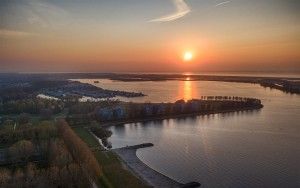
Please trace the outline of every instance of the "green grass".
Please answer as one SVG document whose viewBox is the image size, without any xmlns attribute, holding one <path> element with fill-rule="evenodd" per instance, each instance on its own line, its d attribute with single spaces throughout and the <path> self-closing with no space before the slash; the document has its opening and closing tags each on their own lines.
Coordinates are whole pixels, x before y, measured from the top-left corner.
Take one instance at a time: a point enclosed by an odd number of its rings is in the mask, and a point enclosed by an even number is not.
<svg viewBox="0 0 300 188">
<path fill-rule="evenodd" d="M 86 128 L 82 127 L 74 127 L 72 128 L 77 135 L 90 147 L 101 147 L 98 141 L 97 139 L 96 141 L 96 137 L 95 139 Z"/>
<path fill-rule="evenodd" d="M 99 151 L 94 151 L 96 158 L 102 167 L 105 176 L 111 185 L 116 188 L 122 187 L 139 188 L 147 187 L 144 183 L 130 172 L 125 169 L 124 168 L 120 160 L 116 154 L 110 151 L 105 152 Z"/>
</svg>

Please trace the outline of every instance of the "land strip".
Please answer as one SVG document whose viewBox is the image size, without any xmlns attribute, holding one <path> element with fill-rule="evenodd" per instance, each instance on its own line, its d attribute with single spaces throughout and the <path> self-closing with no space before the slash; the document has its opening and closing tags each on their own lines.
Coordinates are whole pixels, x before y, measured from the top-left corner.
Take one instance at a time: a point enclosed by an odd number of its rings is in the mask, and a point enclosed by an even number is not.
<svg viewBox="0 0 300 188">
<path fill-rule="evenodd" d="M 123 120 L 106 122 L 101 124 L 101 127 L 106 128 L 113 126 L 121 126 L 125 124 L 138 123 L 148 122 L 155 121 L 161 121 L 167 119 L 176 119 L 200 116 L 205 115 L 209 115 L 227 113 L 241 112 L 252 111 L 258 111 L 263 107 L 259 107 L 255 108 L 244 108 L 233 110 L 224 110 L 210 111 L 197 113 L 181 114 L 168 115 L 155 117 L 147 118 L 140 118 L 127 120 Z"/>
</svg>

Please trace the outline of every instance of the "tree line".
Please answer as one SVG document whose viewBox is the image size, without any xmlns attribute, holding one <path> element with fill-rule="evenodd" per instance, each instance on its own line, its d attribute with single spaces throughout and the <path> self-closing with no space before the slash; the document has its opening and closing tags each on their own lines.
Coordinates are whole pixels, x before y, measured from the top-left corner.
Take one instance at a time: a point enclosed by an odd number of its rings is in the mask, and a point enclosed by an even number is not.
<svg viewBox="0 0 300 188">
<path fill-rule="evenodd" d="M 4 126 L 0 129 L 0 145 L 7 145 L 15 143 L 21 140 L 30 140 L 33 142 L 37 142 L 37 143 L 43 140 L 49 140 L 49 139 L 57 137 L 57 131 L 55 127 L 50 122 L 45 121 L 41 122 L 37 125 L 32 125 L 26 124 L 15 126 L 16 125 Z"/>
<path fill-rule="evenodd" d="M 6 102 L 0 103 L 0 114 L 18 114 L 22 113 L 37 114 L 41 114 L 46 113 L 47 109 L 49 113 L 53 113 L 56 114 L 61 112 L 64 108 L 64 104 L 62 101 L 58 100 L 53 100 L 38 98 L 34 98 L 30 99 L 26 99 L 14 100 Z"/>
<path fill-rule="evenodd" d="M 85 173 L 88 174 L 89 178 L 94 179 L 92 180 L 97 181 L 100 176 L 101 176 L 102 172 L 101 168 L 98 163 L 94 155 L 85 142 L 81 140 L 71 128 L 65 120 L 60 120 L 58 123 L 57 128 L 58 126 L 58 132 L 60 136 L 64 141 L 67 147 L 74 159 L 80 166 Z"/>
<path fill-rule="evenodd" d="M 168 116 L 199 113 L 220 112 L 230 110 L 257 109 L 262 107 L 261 101 L 257 99 L 252 98 L 230 97 L 219 97 L 207 96 L 200 100 L 194 99 L 186 101 L 182 100 L 179 100 L 174 103 L 125 103 L 125 102 L 114 105 L 108 106 L 96 106 L 94 113 L 90 116 L 94 116 L 93 118 L 101 122 L 110 121 L 126 120 L 140 118 L 138 119 L 153 117 Z"/>
</svg>

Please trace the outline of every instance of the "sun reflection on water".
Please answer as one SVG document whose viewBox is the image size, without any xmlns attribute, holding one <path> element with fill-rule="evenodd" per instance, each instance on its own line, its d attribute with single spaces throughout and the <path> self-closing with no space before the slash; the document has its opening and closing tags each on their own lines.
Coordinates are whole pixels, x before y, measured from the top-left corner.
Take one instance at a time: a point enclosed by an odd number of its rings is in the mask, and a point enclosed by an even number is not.
<svg viewBox="0 0 300 188">
<path fill-rule="evenodd" d="M 193 81 L 191 81 L 190 77 L 187 77 L 183 82 L 183 86 L 181 85 L 179 89 L 180 89 L 181 98 L 185 100 L 186 101 L 192 99 L 194 96 L 195 98 L 195 93 L 196 89 L 194 88 L 195 86 L 193 83 Z"/>
</svg>

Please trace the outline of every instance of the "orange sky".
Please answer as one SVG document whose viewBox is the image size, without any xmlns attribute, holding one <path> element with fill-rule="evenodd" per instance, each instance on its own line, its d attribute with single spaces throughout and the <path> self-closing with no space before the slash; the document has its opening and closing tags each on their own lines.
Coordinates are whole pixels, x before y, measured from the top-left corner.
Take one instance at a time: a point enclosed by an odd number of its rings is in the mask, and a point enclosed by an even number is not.
<svg viewBox="0 0 300 188">
<path fill-rule="evenodd" d="M 299 14 L 295 8 L 300 6 L 298 2 L 287 0 L 277 0 L 253 1 L 237 0 L 224 4 L 212 3 L 208 0 L 199 2 L 193 1 L 186 1 L 188 7 L 191 11 L 178 19 L 165 22 L 148 22 L 152 18 L 174 11 L 170 1 L 141 1 L 129 0 L 135 4 L 126 3 L 122 1 L 108 2 L 102 1 L 90 3 L 71 3 L 67 1 L 39 1 L 28 0 L 24 1 L 5 1 L 0 4 L 0 12 L 2 18 L 0 27 L 0 67 L 2 71 L 90 71 L 95 72 L 142 71 L 146 72 L 161 71 L 191 72 L 212 71 L 300 71 L 300 36 Z M 193 60 L 189 62 L 184 62 L 181 57 L 185 51 L 193 52 Z"/>
</svg>

